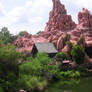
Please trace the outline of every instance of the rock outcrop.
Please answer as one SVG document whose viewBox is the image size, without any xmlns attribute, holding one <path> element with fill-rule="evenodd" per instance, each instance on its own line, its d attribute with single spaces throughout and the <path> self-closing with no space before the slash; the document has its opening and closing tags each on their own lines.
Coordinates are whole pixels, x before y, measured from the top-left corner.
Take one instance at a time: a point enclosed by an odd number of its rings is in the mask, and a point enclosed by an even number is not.
<svg viewBox="0 0 92 92">
<path fill-rule="evenodd" d="M 26 51 L 31 51 L 34 43 L 37 42 L 49 42 L 54 43 L 54 44 L 60 52 L 61 50 L 64 46 L 64 34 L 67 34 L 64 32 L 66 32 L 75 28 L 76 25 L 72 20 L 70 15 L 67 15 L 67 12 L 63 4 L 60 3 L 60 0 L 53 0 L 53 9 L 50 13 L 49 21 L 48 22 L 44 32 L 42 32 L 38 35 L 37 36 L 25 34 L 25 36 L 23 37 L 19 37 L 14 43 L 18 48 L 19 51 L 23 51 L 28 50 Z"/>
<path fill-rule="evenodd" d="M 64 38 L 67 32 L 69 32 L 75 28 L 76 26 L 76 25 L 72 20 L 71 16 L 66 14 L 68 13 L 67 12 L 64 5 L 60 3 L 60 0 L 53 0 L 53 8 L 51 12 L 50 11 L 49 20 L 47 23 L 46 28 L 45 26 L 45 31 L 41 33 L 40 32 L 40 36 L 44 37 L 50 41 L 48 42 L 54 43 L 54 44 L 58 50 L 59 51 L 63 50 L 61 49 L 64 48 L 65 43 L 64 42 Z"/>
<path fill-rule="evenodd" d="M 32 35 L 26 34 L 28 35 L 24 35 L 24 37 L 20 37 L 14 42 L 14 46 L 15 44 L 18 48 L 16 49 L 21 52 L 22 52 L 26 51 L 31 52 L 31 51 L 33 47 L 34 43 L 39 42 L 49 42 L 48 39 L 46 39 L 42 37 L 35 35 L 34 36 Z"/>
<path fill-rule="evenodd" d="M 79 12 L 78 17 L 78 23 L 76 28 L 70 32 L 69 33 L 71 36 L 71 43 L 72 41 L 75 45 L 76 43 L 80 38 L 80 35 L 81 37 L 82 35 L 85 40 L 85 47 L 92 47 L 92 16 L 90 12 L 86 9 L 83 8 L 82 12 Z"/>
<path fill-rule="evenodd" d="M 45 29 L 46 32 L 57 30 L 62 31 L 68 31 L 73 29 L 77 26 L 76 25 L 72 20 L 70 15 L 67 15 L 67 12 L 64 5 L 60 3 L 60 0 L 52 0 L 53 2 L 53 7 L 52 11 L 51 11 L 49 16 L 49 20 Z"/>
<path fill-rule="evenodd" d="M 86 9 L 83 8 L 82 12 L 79 12 L 78 17 L 78 24 L 75 24 L 72 20 L 71 16 L 66 14 L 68 13 L 67 12 L 64 5 L 60 3 L 60 0 L 53 0 L 53 8 L 51 12 L 50 11 L 49 22 L 48 20 L 47 24 L 45 28 L 45 31 L 42 32 L 38 35 L 33 35 L 25 34 L 25 36 L 23 37 L 19 37 L 14 43 L 18 48 L 19 51 L 24 51 L 26 50 L 31 52 L 33 45 L 36 42 L 49 42 L 54 43 L 54 44 L 58 50 L 58 51 L 62 51 L 62 49 L 64 50 L 66 49 L 65 45 L 65 41 L 64 39 L 66 35 L 66 34 L 70 34 L 71 36 L 70 41 L 74 44 L 76 44 L 78 40 L 79 41 L 81 36 L 83 37 L 85 41 L 84 46 L 84 47 L 88 48 L 86 47 L 92 47 L 92 16 L 90 12 Z"/>
</svg>

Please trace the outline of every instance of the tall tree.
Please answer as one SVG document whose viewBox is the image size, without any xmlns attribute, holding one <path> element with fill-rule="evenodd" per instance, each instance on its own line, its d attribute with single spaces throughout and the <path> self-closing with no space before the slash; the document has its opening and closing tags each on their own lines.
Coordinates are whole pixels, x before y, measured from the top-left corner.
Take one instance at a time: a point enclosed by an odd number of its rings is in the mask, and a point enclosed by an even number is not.
<svg viewBox="0 0 92 92">
<path fill-rule="evenodd" d="M 19 32 L 18 36 L 24 36 L 26 32 L 27 33 L 29 32 L 26 31 L 23 31 Z"/>
</svg>

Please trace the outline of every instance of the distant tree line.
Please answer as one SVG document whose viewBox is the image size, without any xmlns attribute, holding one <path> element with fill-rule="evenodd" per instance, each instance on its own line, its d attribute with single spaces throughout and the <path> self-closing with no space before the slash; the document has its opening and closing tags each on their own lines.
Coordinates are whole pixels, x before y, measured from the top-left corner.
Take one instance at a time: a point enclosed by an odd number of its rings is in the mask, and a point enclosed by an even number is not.
<svg viewBox="0 0 92 92">
<path fill-rule="evenodd" d="M 7 27 L 3 27 L 0 31 L 0 44 L 4 44 L 13 43 L 15 39 L 16 40 L 18 37 L 23 36 L 24 36 L 24 33 L 28 31 L 20 31 L 19 34 L 14 35 L 10 33 L 10 32 Z"/>
</svg>

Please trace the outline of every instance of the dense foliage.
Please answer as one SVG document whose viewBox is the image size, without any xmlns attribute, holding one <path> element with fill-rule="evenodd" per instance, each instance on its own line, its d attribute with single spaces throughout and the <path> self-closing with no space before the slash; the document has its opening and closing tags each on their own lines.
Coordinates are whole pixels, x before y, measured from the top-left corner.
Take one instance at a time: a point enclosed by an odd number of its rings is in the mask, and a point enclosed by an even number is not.
<svg viewBox="0 0 92 92">
<path fill-rule="evenodd" d="M 19 32 L 18 36 L 24 36 L 26 32 L 27 34 L 27 31 L 26 31 L 23 31 Z"/>
<path fill-rule="evenodd" d="M 84 60 L 85 52 L 83 47 L 79 45 L 75 45 L 71 51 L 72 59 L 78 63 L 76 64 L 83 64 Z"/>
<path fill-rule="evenodd" d="M 64 60 L 68 60 L 69 58 L 67 54 L 63 52 L 59 52 L 61 53 L 57 53 L 55 58 L 56 58 L 57 61 L 62 62 Z"/>
<path fill-rule="evenodd" d="M 30 58 L 32 60 L 27 59 L 32 62 L 26 62 L 20 65 L 19 69 L 20 71 L 19 70 L 20 78 L 20 82 L 19 80 L 20 83 L 19 84 L 23 86 L 19 86 L 25 88 L 26 90 L 30 89 L 29 90 L 36 88 L 38 88 L 43 87 L 47 85 L 47 81 L 49 77 L 50 74 L 52 77 L 51 72 L 52 68 L 51 67 L 53 66 L 50 66 L 51 60 L 48 56 L 47 54 L 42 53 L 38 53 L 36 57 L 34 59 Z M 24 80 L 26 84 L 23 85 L 22 81 L 23 82 Z M 29 87 L 28 85 L 29 83 Z"/>
<path fill-rule="evenodd" d="M 9 29 L 5 27 L 1 29 L 0 36 L 0 92 L 18 92 L 18 90 L 23 89 L 28 91 L 29 92 L 33 90 L 42 90 L 47 86 L 49 82 L 62 79 L 72 78 L 76 78 L 80 77 L 80 69 L 81 71 L 84 69 L 79 68 L 79 70 L 63 70 L 63 66 L 62 61 L 65 60 L 72 60 L 77 62 L 77 64 L 82 64 L 84 60 L 85 52 L 84 53 L 84 48 L 79 45 L 75 45 L 75 47 L 70 41 L 69 43 L 70 35 L 67 34 L 65 38 L 66 45 L 68 45 L 70 49 L 70 55 L 63 52 L 57 53 L 55 57 L 53 58 L 51 58 L 47 55 L 49 54 L 41 53 L 36 53 L 38 54 L 34 57 L 35 58 L 31 57 L 31 54 L 27 54 L 27 52 L 21 53 L 17 52 L 15 46 L 11 45 L 14 40 L 18 37 L 23 36 L 26 32 L 27 31 L 22 31 L 17 35 L 13 36 L 15 35 L 9 34 L 11 33 L 7 30 Z M 80 38 L 79 44 L 83 42 L 82 38 L 81 40 Z M 9 44 L 10 42 L 11 44 Z M 66 66 L 65 67 L 66 69 Z"/>
<path fill-rule="evenodd" d="M 0 47 L 0 87 L 4 88 L 5 92 L 10 92 L 11 89 L 15 87 L 16 87 L 16 81 L 18 77 L 18 59 L 20 58 L 21 54 L 17 52 L 16 53 L 16 49 L 15 46 L 11 46 L 13 45 L 9 46 L 6 46 Z"/>
<path fill-rule="evenodd" d="M 10 33 L 10 32 L 7 27 L 3 27 L 0 32 L 0 44 L 9 44 L 10 42 L 10 44 L 14 42 L 18 37 L 23 36 L 24 36 L 25 33 L 27 33 L 27 31 L 23 31 L 19 32 L 19 34 L 14 35 Z"/>
<path fill-rule="evenodd" d="M 0 44 L 6 44 L 11 43 L 17 38 L 16 34 L 15 36 L 11 34 L 10 33 L 7 27 L 3 27 L 1 30 L 0 35 Z"/>
</svg>

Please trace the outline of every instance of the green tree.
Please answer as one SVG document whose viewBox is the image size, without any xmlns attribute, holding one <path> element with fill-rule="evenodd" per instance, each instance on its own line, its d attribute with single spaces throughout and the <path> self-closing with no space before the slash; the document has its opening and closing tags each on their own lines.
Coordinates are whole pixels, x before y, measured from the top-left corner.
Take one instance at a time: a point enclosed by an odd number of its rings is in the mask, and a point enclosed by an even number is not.
<svg viewBox="0 0 92 92">
<path fill-rule="evenodd" d="M 69 41 L 67 41 L 66 44 L 67 45 L 69 46 L 70 50 L 72 49 L 73 45 L 74 44 Z"/>
<path fill-rule="evenodd" d="M 10 35 L 9 31 L 7 27 L 3 27 L 1 30 L 1 34 L 4 36 L 9 37 Z"/>
<path fill-rule="evenodd" d="M 5 92 L 10 92 L 10 90 L 16 87 L 16 82 L 19 74 L 17 73 L 19 73 L 18 70 L 19 72 L 18 65 L 19 67 L 18 61 L 21 56 L 21 53 L 20 53 L 16 51 L 16 47 L 12 45 L 10 46 L 6 45 L 8 46 L 4 46 L 0 47 L 0 85 L 3 89 L 4 87 Z"/>
<path fill-rule="evenodd" d="M 20 84 L 19 82 L 20 86 L 20 88 L 24 88 L 28 90 L 29 89 L 30 91 L 30 89 L 43 87 L 47 85 L 47 81 L 45 80 L 47 80 L 45 75 L 49 70 L 49 65 L 51 61 L 51 60 L 48 56 L 47 54 L 42 53 L 38 53 L 34 59 L 32 57 L 27 59 L 28 61 L 24 63 L 19 66 L 19 75 L 20 73 L 19 77 L 20 76 L 19 80 Z"/>
<path fill-rule="evenodd" d="M 48 56 L 47 54 L 40 53 L 39 52 L 33 60 L 31 57 L 29 61 L 31 62 L 26 62 L 20 65 L 20 74 L 24 74 L 28 75 L 37 76 L 43 75 L 45 67 L 47 67 L 51 60 Z"/>
<path fill-rule="evenodd" d="M 11 35 L 7 27 L 3 27 L 1 30 L 0 35 L 0 39 L 3 43 L 4 44 L 11 43 L 12 41 L 11 36 L 12 38 L 12 33 Z"/>
<path fill-rule="evenodd" d="M 77 64 L 82 64 L 84 61 L 85 52 L 83 47 L 79 45 L 75 45 L 71 51 L 71 55 L 73 60 L 76 61 Z"/>
<path fill-rule="evenodd" d="M 85 43 L 85 39 L 81 36 L 78 42 L 77 43 L 78 45 L 82 45 L 81 44 L 83 45 Z"/>
<path fill-rule="evenodd" d="M 6 46 L 0 47 L 0 71 L 2 71 L 2 75 L 0 75 L 1 76 L 5 74 L 6 74 L 11 71 L 16 72 L 18 72 L 16 70 L 18 67 L 18 60 L 21 56 L 21 53 L 20 53 L 16 51 L 16 47 L 12 45 L 10 46 Z"/>
<path fill-rule="evenodd" d="M 29 32 L 26 31 L 23 31 L 19 32 L 18 36 L 24 36 L 26 32 L 27 33 Z"/>
<path fill-rule="evenodd" d="M 69 58 L 67 54 L 63 52 L 59 52 L 61 53 L 57 53 L 55 57 L 57 61 L 62 62 L 64 60 L 68 60 Z"/>
</svg>

